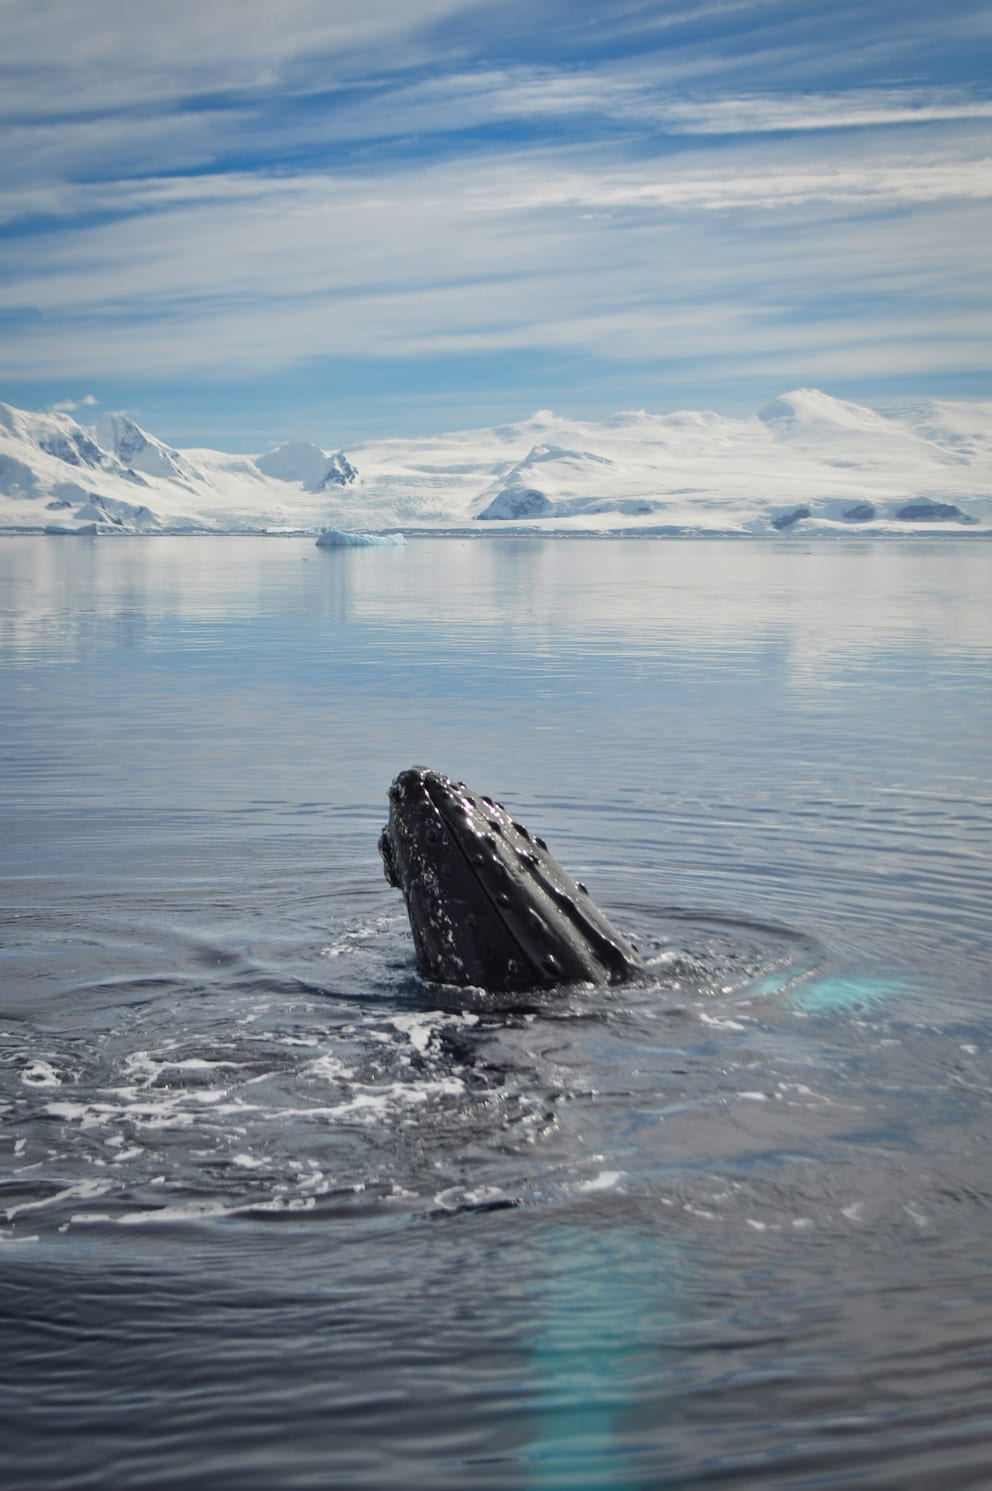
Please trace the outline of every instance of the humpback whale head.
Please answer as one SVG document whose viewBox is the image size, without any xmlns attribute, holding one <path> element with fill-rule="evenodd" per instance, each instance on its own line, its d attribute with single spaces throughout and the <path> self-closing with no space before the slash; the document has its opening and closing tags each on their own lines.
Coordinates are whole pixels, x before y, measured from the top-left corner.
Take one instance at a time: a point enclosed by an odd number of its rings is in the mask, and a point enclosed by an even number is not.
<svg viewBox="0 0 992 1491">
<path fill-rule="evenodd" d="M 503 806 L 436 771 L 416 766 L 399 774 L 389 789 L 390 813 L 379 842 L 388 882 L 403 891 L 419 963 L 426 976 L 439 982 L 497 990 L 520 990 L 574 981 L 617 982 L 642 966 L 636 952 L 591 901 L 584 886 L 570 878 L 539 837 L 532 836 Z"/>
</svg>

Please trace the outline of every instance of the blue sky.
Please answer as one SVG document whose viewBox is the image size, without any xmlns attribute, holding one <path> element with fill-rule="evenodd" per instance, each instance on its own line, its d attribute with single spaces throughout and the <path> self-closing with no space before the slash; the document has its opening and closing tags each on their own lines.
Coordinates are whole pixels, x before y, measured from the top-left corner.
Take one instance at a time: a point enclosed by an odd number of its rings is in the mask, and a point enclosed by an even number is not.
<svg viewBox="0 0 992 1491">
<path fill-rule="evenodd" d="M 173 444 L 255 450 L 291 437 L 335 447 L 379 434 L 430 432 L 525 417 L 539 406 L 587 419 L 629 408 L 703 407 L 748 414 L 779 391 L 807 383 L 864 402 L 992 395 L 989 291 L 992 220 L 992 9 L 975 0 L 782 3 L 778 0 L 279 0 L 156 0 L 0 0 L 0 398 L 27 407 L 121 408 Z"/>
</svg>

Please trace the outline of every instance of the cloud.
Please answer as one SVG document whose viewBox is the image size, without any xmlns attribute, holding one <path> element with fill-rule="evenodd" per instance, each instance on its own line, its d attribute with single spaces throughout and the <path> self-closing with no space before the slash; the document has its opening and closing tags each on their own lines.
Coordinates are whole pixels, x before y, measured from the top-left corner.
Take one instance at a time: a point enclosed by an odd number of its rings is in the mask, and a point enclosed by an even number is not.
<svg viewBox="0 0 992 1491">
<path fill-rule="evenodd" d="M 704 60 L 677 56 L 670 59 L 629 59 L 596 66 L 525 66 L 485 68 L 431 75 L 389 90 L 387 108 L 377 91 L 318 121 L 325 138 L 374 140 L 416 134 L 438 137 L 509 123 L 561 123 L 597 120 L 627 129 L 635 128 L 674 135 L 738 135 L 822 130 L 890 128 L 897 125 L 924 125 L 992 119 L 992 101 L 963 88 L 881 88 L 824 92 L 767 93 L 727 90 L 723 74 L 735 65 L 708 57 Z"/>
<path fill-rule="evenodd" d="M 57 366 L 68 376 L 265 372 L 332 357 L 397 358 L 549 349 L 609 361 L 728 363 L 835 364 L 842 353 L 858 364 L 903 368 L 913 341 L 935 365 L 982 366 L 989 327 L 983 314 L 987 232 L 992 226 L 992 176 L 986 163 L 950 149 L 910 165 L 893 153 L 852 154 L 761 146 L 620 164 L 576 150 L 515 152 L 378 173 L 265 177 L 248 173 L 93 186 L 88 225 L 38 239 L 28 268 L 18 244 L 0 245 L 7 311 L 32 306 L 32 320 L 6 327 L 7 365 L 27 377 Z M 101 223 L 100 214 L 129 202 L 130 215 Z"/>
<path fill-rule="evenodd" d="M 172 300 L 245 299 L 322 292 L 343 295 L 374 286 L 394 290 L 463 280 L 492 270 L 508 278 L 538 272 L 556 258 L 570 264 L 593 243 L 611 245 L 590 268 L 603 275 L 602 290 L 657 246 L 647 241 L 679 231 L 700 240 L 704 261 L 707 235 L 723 231 L 704 220 L 716 216 L 746 225 L 749 236 L 792 234 L 824 212 L 878 214 L 992 199 L 992 161 L 965 141 L 908 160 L 899 151 L 753 146 L 631 161 L 616 152 L 564 149 L 495 152 L 466 161 L 411 165 L 361 176 L 352 172 L 182 176 L 64 188 L 61 204 L 70 220 L 60 232 L 37 235 L 29 257 L 20 238 L 0 242 L 0 305 L 50 311 L 132 304 L 135 313 Z M 908 243 L 890 260 L 893 271 L 912 248 Z"/>
<path fill-rule="evenodd" d="M 99 402 L 92 394 L 88 394 L 79 399 L 67 399 L 55 402 L 49 405 L 49 412 L 70 412 L 83 407 L 95 407 Z"/>
<path fill-rule="evenodd" d="M 971 97 L 965 90 L 929 90 L 875 89 L 828 93 L 762 95 L 756 94 L 672 102 L 657 109 L 657 117 L 676 133 L 699 134 L 745 134 L 821 130 L 878 128 L 906 124 L 924 124 L 992 118 L 992 100 Z"/>
<path fill-rule="evenodd" d="M 475 7 L 474 0 L 372 0 L 334 0 L 333 4 L 313 4 L 311 0 L 230 0 L 157 0 L 155 7 L 137 7 L 129 0 L 45 0 L 5 0 L 1 106 L 4 118 L 39 118 L 109 112 L 195 98 L 292 90 L 304 76 L 334 61 L 338 80 L 368 71 L 370 61 L 383 70 L 429 58 L 437 52 L 436 28 Z"/>
<path fill-rule="evenodd" d="M 955 0 L 938 24 L 884 5 L 855 30 L 846 4 L 800 12 L 775 0 L 705 5 L 537 0 L 490 5 L 471 0 L 289 0 L 277 9 L 261 0 L 168 0 L 140 17 L 129 2 L 7 0 L 0 108 L 9 144 L 0 167 L 0 311 L 10 377 L 258 376 L 328 360 L 555 354 L 613 365 L 803 368 L 803 382 L 849 358 L 851 368 L 988 367 L 985 268 L 992 193 L 987 86 L 952 50 L 971 13 Z M 919 38 L 938 34 L 956 64 L 929 72 Z M 914 60 L 900 74 L 881 65 L 886 55 Z"/>
<path fill-rule="evenodd" d="M 888 203 L 924 203 L 959 198 L 987 200 L 992 196 L 992 154 L 972 159 L 949 154 L 926 161 L 838 159 L 834 162 L 782 160 L 776 170 L 763 169 L 761 159 L 751 161 L 741 152 L 730 162 L 712 166 L 697 161 L 604 170 L 569 171 L 543 179 L 508 181 L 499 200 L 505 209 L 577 207 L 611 211 L 664 209 L 712 212 L 744 208 L 780 208 L 819 203 L 866 206 L 877 211 Z M 481 211 L 487 207 L 475 192 Z"/>
</svg>

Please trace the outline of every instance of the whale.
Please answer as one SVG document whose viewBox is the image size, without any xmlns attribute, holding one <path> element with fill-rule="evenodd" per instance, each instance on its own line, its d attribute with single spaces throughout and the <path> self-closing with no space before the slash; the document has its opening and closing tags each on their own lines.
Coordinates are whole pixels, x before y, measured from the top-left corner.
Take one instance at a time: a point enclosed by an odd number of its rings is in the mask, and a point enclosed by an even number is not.
<svg viewBox="0 0 992 1491">
<path fill-rule="evenodd" d="M 532 834 L 500 803 L 433 769 L 416 766 L 399 772 L 389 789 L 389 817 L 378 842 L 387 881 L 404 895 L 418 963 L 425 977 L 437 983 L 496 991 L 521 991 L 575 982 L 614 984 L 633 977 L 644 965 L 636 949 L 593 903 L 585 886 L 564 871 L 541 837 Z"/>
</svg>

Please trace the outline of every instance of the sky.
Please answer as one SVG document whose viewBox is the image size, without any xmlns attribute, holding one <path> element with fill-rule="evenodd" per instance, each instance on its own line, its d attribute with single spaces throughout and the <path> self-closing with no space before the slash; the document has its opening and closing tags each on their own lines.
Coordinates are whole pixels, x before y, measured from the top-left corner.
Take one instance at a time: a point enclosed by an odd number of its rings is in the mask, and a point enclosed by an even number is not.
<svg viewBox="0 0 992 1491">
<path fill-rule="evenodd" d="M 0 0 L 0 399 L 26 408 L 70 408 L 82 422 L 117 408 L 169 443 L 253 452 L 290 438 L 336 447 L 384 435 L 430 433 L 526 418 L 538 407 L 589 420 L 627 409 L 703 408 L 748 415 L 781 391 L 804 385 L 883 407 L 926 397 L 992 397 L 992 10 L 984 0 L 826 0 L 278 0 Z"/>
</svg>

